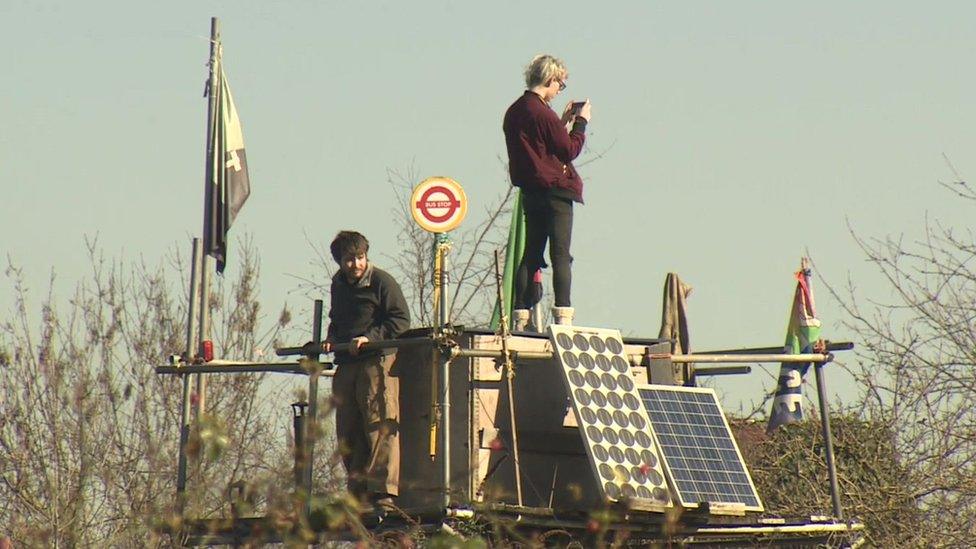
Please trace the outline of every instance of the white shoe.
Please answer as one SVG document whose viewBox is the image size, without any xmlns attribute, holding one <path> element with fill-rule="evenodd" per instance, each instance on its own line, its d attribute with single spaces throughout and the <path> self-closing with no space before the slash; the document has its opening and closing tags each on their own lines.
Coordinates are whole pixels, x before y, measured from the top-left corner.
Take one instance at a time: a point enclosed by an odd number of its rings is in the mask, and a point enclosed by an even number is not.
<svg viewBox="0 0 976 549">
<path fill-rule="evenodd" d="M 575 312 L 574 307 L 553 307 L 552 310 L 553 323 L 561 325 L 572 326 Z"/>
</svg>

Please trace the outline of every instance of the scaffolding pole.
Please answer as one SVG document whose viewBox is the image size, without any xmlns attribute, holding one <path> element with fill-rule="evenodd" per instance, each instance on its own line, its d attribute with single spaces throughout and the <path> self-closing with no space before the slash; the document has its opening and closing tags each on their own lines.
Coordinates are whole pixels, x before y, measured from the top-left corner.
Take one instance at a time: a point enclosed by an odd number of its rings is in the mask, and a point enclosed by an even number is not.
<svg viewBox="0 0 976 549">
<path fill-rule="evenodd" d="M 440 410 L 439 435 L 440 448 L 442 456 L 442 478 L 443 486 L 442 505 L 446 508 L 450 506 L 451 500 L 450 471 L 450 365 L 452 358 L 450 353 L 438 352 L 439 364 L 440 389 L 439 406 Z M 438 325 L 442 333 L 448 330 L 450 322 L 450 310 L 447 304 L 447 253 L 449 246 L 447 242 L 440 242 L 441 235 L 438 235 L 438 243 L 437 252 L 440 256 L 440 269 L 438 275 L 440 292 Z"/>
<path fill-rule="evenodd" d="M 313 475 L 314 451 L 317 434 L 318 382 L 321 370 L 321 365 L 318 360 L 321 349 L 321 339 L 323 308 L 323 301 L 319 298 L 314 303 L 312 344 L 318 350 L 307 354 L 309 374 L 308 412 L 304 422 L 305 461 L 304 466 L 304 486 L 307 498 L 304 507 L 306 519 L 310 516 L 313 484 Z"/>
<path fill-rule="evenodd" d="M 177 509 L 180 516 L 184 514 L 186 501 L 186 488 L 188 461 L 187 448 L 190 433 L 191 409 L 191 376 L 187 373 L 181 374 L 182 392 L 181 420 L 176 488 L 177 494 Z M 188 319 L 184 360 L 191 362 L 198 347 L 197 330 L 198 311 L 200 304 L 199 296 L 202 255 L 201 242 L 199 238 L 193 238 L 191 256 L 191 275 L 188 308 Z"/>
<path fill-rule="evenodd" d="M 626 355 L 632 365 L 642 365 L 644 358 L 648 357 L 652 359 L 668 359 L 676 363 L 692 362 L 697 363 L 732 363 L 755 362 L 759 363 L 770 362 L 792 362 L 801 363 L 818 362 L 827 363 L 833 360 L 833 354 L 809 353 L 811 354 L 783 354 L 717 355 L 698 354 L 682 355 L 660 354 L 630 354 Z M 455 347 L 450 350 L 452 358 L 488 358 L 503 359 L 503 354 L 502 350 L 480 349 L 464 349 Z M 551 360 L 554 356 L 552 351 L 518 351 L 510 350 L 513 360 Z"/>
<path fill-rule="evenodd" d="M 514 369 L 515 363 L 512 359 L 508 345 L 509 335 L 509 321 L 504 303 L 503 279 L 500 267 L 500 251 L 496 250 L 494 263 L 496 280 L 497 300 L 500 305 L 499 334 L 501 338 L 501 349 L 502 355 L 501 359 L 504 364 L 506 381 L 507 386 L 510 421 L 512 452 L 516 485 L 517 505 L 522 506 L 523 502 L 520 461 L 515 410 L 514 381 Z"/>
<path fill-rule="evenodd" d="M 825 442 L 826 457 L 831 493 L 834 516 L 839 520 L 844 520 L 840 499 L 840 494 L 834 457 L 832 434 L 830 426 L 829 409 L 824 376 L 822 369 L 826 364 L 819 362 L 814 364 L 815 374 L 820 410 L 822 431 Z"/>
</svg>

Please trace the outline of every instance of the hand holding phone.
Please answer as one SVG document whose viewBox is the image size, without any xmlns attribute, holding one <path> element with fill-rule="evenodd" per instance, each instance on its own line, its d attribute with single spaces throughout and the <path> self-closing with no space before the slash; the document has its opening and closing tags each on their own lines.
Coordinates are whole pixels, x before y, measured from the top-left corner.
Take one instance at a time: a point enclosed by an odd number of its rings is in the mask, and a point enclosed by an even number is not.
<svg viewBox="0 0 976 549">
<path fill-rule="evenodd" d="M 569 129 L 569 124 L 573 123 L 576 118 L 579 117 L 587 121 L 590 121 L 590 110 L 591 106 L 588 99 L 584 101 L 575 101 L 567 103 L 561 118 L 562 123 Z"/>
<path fill-rule="evenodd" d="M 573 102 L 573 114 L 578 117 L 582 118 L 588 122 L 590 121 L 591 117 L 591 103 L 588 99 L 582 102 Z M 578 109 L 576 109 L 576 105 L 580 105 Z"/>
</svg>

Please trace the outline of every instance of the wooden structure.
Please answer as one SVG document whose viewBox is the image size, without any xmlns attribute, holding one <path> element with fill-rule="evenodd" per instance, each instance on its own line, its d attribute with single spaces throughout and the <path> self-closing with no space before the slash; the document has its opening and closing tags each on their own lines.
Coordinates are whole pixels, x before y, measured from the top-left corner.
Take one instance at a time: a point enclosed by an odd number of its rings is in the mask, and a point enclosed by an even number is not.
<svg viewBox="0 0 976 549">
<path fill-rule="evenodd" d="M 545 354 L 551 351 L 548 338 L 540 334 L 523 333 L 510 337 L 509 346 L 515 357 L 514 402 L 520 455 L 516 458 L 512 451 L 508 393 L 504 368 L 494 358 L 457 356 L 451 363 L 451 470 L 450 501 L 455 504 L 490 503 L 516 505 L 515 466 L 517 459 L 523 478 L 523 505 L 529 507 L 586 510 L 600 504 L 574 416 L 557 365 L 552 359 L 522 358 L 531 353 Z M 436 349 L 416 347 L 400 352 L 397 362 L 401 377 L 401 453 L 403 465 L 400 504 L 406 507 L 422 507 L 436 504 L 443 489 L 438 458 L 430 459 L 428 437 L 432 396 L 430 392 L 430 365 L 436 363 Z M 639 383 L 649 383 L 648 366 L 641 364 L 648 349 L 657 354 L 668 354 L 670 343 L 654 340 L 631 340 L 627 350 L 633 357 L 632 374 Z M 465 331 L 453 338 L 459 355 L 468 350 L 496 352 L 501 351 L 501 337 L 486 331 Z M 661 382 L 674 383 L 670 375 Z M 667 359 L 656 359 L 655 363 L 667 363 Z"/>
<path fill-rule="evenodd" d="M 401 493 L 397 503 L 406 513 L 401 517 L 363 516 L 363 523 L 372 534 L 388 534 L 418 528 L 433 531 L 501 520 L 509 531 L 544 538 L 559 546 L 576 541 L 588 547 L 597 538 L 625 534 L 632 540 L 667 541 L 688 545 L 733 546 L 769 545 L 846 547 L 858 540 L 862 525 L 824 516 L 792 520 L 710 509 L 708 505 L 669 513 L 639 511 L 624 504 L 601 501 L 558 367 L 551 354 L 549 338 L 540 334 L 516 333 L 507 340 L 515 369 L 513 395 L 509 395 L 500 357 L 502 338 L 485 330 L 412 330 L 400 340 L 371 344 L 400 347 L 394 371 L 400 378 Z M 787 355 L 775 354 L 670 356 L 670 341 L 623 338 L 635 383 L 675 384 L 676 362 L 742 362 L 796 360 L 828 362 L 831 355 Z M 238 544 L 251 540 L 257 531 L 263 532 L 260 540 L 272 542 L 265 517 L 201 520 L 187 517 L 180 535 L 186 545 Z M 311 370 L 289 361 L 264 364 L 229 363 L 157 367 L 159 374 L 228 373 L 264 371 L 310 374 L 310 395 L 316 395 L 319 375 L 331 375 L 329 362 L 314 362 Z M 313 519 L 310 523 L 320 540 L 355 538 L 353 531 L 333 531 Z M 509 405 L 513 397 L 520 455 L 512 453 Z M 749 368 L 701 367 L 694 370 L 697 376 L 738 373 Z M 612 517 L 606 529 L 592 531 L 592 512 L 603 509 Z M 449 362 L 448 402 L 437 402 L 444 389 L 440 365 Z M 317 356 L 313 345 L 282 350 L 278 354 Z M 523 489 L 521 506 L 516 495 L 516 464 L 520 470 Z M 438 432 L 443 412 L 449 413 L 449 433 Z M 299 485 L 312 481 L 309 474 L 295 475 Z M 315 422 L 314 413 L 305 419 Z"/>
</svg>

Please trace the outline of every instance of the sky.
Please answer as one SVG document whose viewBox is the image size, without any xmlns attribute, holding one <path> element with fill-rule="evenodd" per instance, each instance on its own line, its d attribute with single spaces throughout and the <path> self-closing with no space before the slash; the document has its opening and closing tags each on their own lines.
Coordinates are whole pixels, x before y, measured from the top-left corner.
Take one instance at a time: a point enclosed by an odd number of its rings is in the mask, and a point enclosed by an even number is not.
<svg viewBox="0 0 976 549">
<path fill-rule="evenodd" d="M 368 235 L 377 264 L 397 250 L 388 170 L 452 177 L 463 185 L 470 201 L 467 225 L 479 222 L 486 205 L 507 189 L 501 115 L 524 88 L 522 69 L 535 54 L 548 52 L 566 61 L 570 86 L 553 104 L 589 98 L 594 106 L 582 166 L 586 203 L 575 212 L 573 299 L 579 325 L 618 328 L 627 336 L 657 336 L 664 276 L 674 271 L 695 288 L 689 302 L 692 350 L 777 345 L 783 341 L 799 259 L 808 252 L 816 264 L 815 292 L 825 337 L 837 341 L 852 339 L 841 327 L 842 311 L 822 286 L 853 280 L 862 296 L 885 301 L 889 291 L 850 236 L 921 238 L 927 217 L 967 229 L 971 207 L 938 185 L 953 178 L 943 155 L 965 176 L 974 172 L 976 105 L 972 98 L 976 5 L 970 2 L 747 2 L 370 2 L 56 2 L 8 0 L 0 4 L 0 49 L 7 53 L 0 81 L 0 256 L 21 267 L 39 300 L 53 269 L 58 293 L 65 294 L 89 271 L 85 239 L 95 237 L 108 256 L 156 264 L 173 249 L 189 251 L 191 238 L 201 233 L 209 18 L 220 17 L 226 70 L 243 126 L 253 191 L 230 234 L 249 236 L 261 255 L 262 295 L 271 321 L 284 301 L 296 309 L 311 308 L 305 296 L 295 291 L 296 277 L 314 277 L 310 240 L 325 246 L 338 229 L 354 228 Z M 771 387 L 778 364 L 714 383 L 734 407 Z M 851 383 L 835 368 L 827 384 L 843 398 L 852 394 Z M 9 310 L 9 296 L 3 293 L 0 310 Z"/>
</svg>

